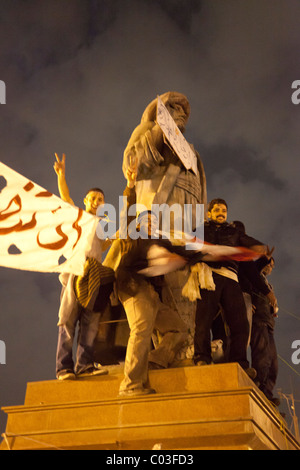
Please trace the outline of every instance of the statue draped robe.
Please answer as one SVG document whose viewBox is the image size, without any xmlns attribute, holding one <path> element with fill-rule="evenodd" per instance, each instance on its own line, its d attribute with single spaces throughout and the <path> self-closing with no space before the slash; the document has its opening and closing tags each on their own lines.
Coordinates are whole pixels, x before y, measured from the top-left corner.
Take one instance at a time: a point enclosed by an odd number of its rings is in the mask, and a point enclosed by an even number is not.
<svg viewBox="0 0 300 470">
<path fill-rule="evenodd" d="M 190 144 L 197 158 L 198 175 L 191 170 L 186 169 L 165 138 L 162 148 L 158 149 L 155 144 L 152 131 L 155 125 L 157 98 L 148 105 L 143 114 L 141 122 L 133 132 L 124 153 L 123 162 L 123 171 L 125 178 L 130 162 L 130 157 L 134 157 L 138 164 L 136 187 L 137 204 L 142 204 L 151 210 L 151 204 L 178 204 L 183 208 L 185 204 L 191 204 L 194 210 L 197 204 L 207 204 L 206 179 L 201 157 L 191 144 Z M 181 271 L 176 271 L 165 276 L 165 287 L 163 291 L 163 301 L 175 305 L 181 317 L 186 323 L 190 332 L 188 344 L 180 353 L 178 359 L 191 358 L 193 351 L 194 323 L 196 302 L 192 302 L 182 296 L 182 288 L 185 284 L 189 275 L 188 269 Z M 182 106 L 188 119 L 190 112 L 190 108 L 188 100 L 183 94 L 175 92 L 167 92 L 159 97 L 165 105 L 176 103 Z M 193 214 L 190 230 L 195 230 L 195 214 Z"/>
</svg>

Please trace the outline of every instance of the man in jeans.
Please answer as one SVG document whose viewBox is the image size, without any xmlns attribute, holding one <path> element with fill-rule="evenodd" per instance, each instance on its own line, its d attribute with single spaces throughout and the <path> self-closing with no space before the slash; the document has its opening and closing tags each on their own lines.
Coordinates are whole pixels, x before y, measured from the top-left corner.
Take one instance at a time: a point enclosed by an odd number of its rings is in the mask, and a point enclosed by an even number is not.
<svg viewBox="0 0 300 470">
<path fill-rule="evenodd" d="M 108 370 L 101 367 L 97 367 L 94 363 L 93 352 L 94 343 L 98 333 L 101 314 L 105 308 L 109 300 L 109 295 L 112 289 L 112 282 L 103 282 L 99 289 L 100 296 L 98 296 L 99 301 L 92 308 L 84 307 L 78 302 L 74 288 L 76 276 L 66 273 L 62 273 L 59 277 L 62 287 L 60 302 L 58 329 L 58 339 L 56 359 L 56 377 L 60 380 L 71 380 L 80 377 L 108 374 Z M 56 161 L 54 165 L 54 169 L 58 178 L 58 186 L 61 198 L 65 201 L 73 205 L 74 203 L 70 196 L 65 176 L 65 154 L 61 160 L 56 154 Z M 86 212 L 95 215 L 98 207 L 104 204 L 104 192 L 99 188 L 92 188 L 87 193 L 84 199 L 85 208 Z M 100 240 L 95 233 L 88 251 L 86 252 L 87 256 L 92 258 L 101 268 L 102 253 L 108 246 L 107 242 Z M 78 335 L 75 364 L 73 360 L 73 346 L 75 338 L 75 333 L 78 325 Z"/>
<path fill-rule="evenodd" d="M 215 287 L 214 291 L 201 289 L 201 300 L 197 300 L 197 306 L 195 324 L 194 355 L 194 361 L 197 366 L 211 364 L 211 329 L 212 323 L 218 312 L 221 304 L 225 321 L 230 329 L 230 339 L 229 362 L 238 362 L 251 378 L 255 378 L 256 374 L 255 369 L 249 369 L 249 364 L 247 358 L 247 345 L 249 333 L 249 326 L 244 298 L 238 281 L 237 272 L 238 266 L 236 261 L 208 262 L 212 270 Z M 266 253 L 267 249 L 261 242 L 243 233 L 227 222 L 227 203 L 222 199 L 213 199 L 208 206 L 208 215 L 209 221 L 204 224 L 204 240 L 210 244 L 247 247 L 260 253 Z"/>
</svg>

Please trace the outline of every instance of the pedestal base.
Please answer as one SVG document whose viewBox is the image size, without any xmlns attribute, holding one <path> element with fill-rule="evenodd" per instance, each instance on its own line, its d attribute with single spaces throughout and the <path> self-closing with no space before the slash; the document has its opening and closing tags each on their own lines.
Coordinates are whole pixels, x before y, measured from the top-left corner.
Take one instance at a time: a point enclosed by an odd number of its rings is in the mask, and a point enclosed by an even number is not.
<svg viewBox="0 0 300 470">
<path fill-rule="evenodd" d="M 132 398 L 118 398 L 118 389 L 123 376 L 121 368 L 112 368 L 109 375 L 63 382 L 55 381 L 28 383 L 24 406 L 3 407 L 8 416 L 7 426 L 0 450 L 51 449 L 146 450 L 150 450 L 158 446 L 162 450 L 224 449 L 247 450 L 253 449 L 272 450 L 300 450 L 300 445 L 287 428 L 280 414 L 258 389 L 238 364 L 220 364 L 200 367 L 180 367 L 149 372 L 150 384 L 158 394 Z"/>
</svg>

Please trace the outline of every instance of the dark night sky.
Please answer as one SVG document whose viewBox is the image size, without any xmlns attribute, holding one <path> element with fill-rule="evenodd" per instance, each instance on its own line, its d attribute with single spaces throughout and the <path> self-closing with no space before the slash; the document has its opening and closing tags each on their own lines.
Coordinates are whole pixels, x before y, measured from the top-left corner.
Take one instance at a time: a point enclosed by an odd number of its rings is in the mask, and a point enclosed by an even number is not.
<svg viewBox="0 0 300 470">
<path fill-rule="evenodd" d="M 296 0 L 164 0 L 0 0 L 0 79 L 6 83 L 6 105 L 0 106 L 0 161 L 52 192 L 58 194 L 54 169 L 54 152 L 67 154 L 67 178 L 73 200 L 82 208 L 85 189 L 98 185 L 104 189 L 107 201 L 116 205 L 125 183 L 121 168 L 123 152 L 132 131 L 139 122 L 144 108 L 158 94 L 173 90 L 186 94 L 190 101 L 191 113 L 186 132 L 187 138 L 201 154 L 208 181 L 208 198 L 224 197 L 229 205 L 229 220 L 243 220 L 249 234 L 276 248 L 274 253 L 276 267 L 270 279 L 276 291 L 280 308 L 276 332 L 280 369 L 277 386 L 286 394 L 295 393 L 297 411 L 300 416 L 300 366 L 292 363 L 292 341 L 300 340 L 299 281 L 300 250 L 298 245 L 300 229 L 299 187 L 300 107 L 291 103 L 292 82 L 300 78 L 300 35 L 299 31 L 300 3 Z M 60 285 L 57 275 L 25 272 L 0 268 L 0 339 L 6 343 L 6 365 L 0 365 L 0 406 L 23 404 L 27 382 L 54 379 Z M 0 431 L 4 432 L 6 416 L 0 412 Z"/>
</svg>

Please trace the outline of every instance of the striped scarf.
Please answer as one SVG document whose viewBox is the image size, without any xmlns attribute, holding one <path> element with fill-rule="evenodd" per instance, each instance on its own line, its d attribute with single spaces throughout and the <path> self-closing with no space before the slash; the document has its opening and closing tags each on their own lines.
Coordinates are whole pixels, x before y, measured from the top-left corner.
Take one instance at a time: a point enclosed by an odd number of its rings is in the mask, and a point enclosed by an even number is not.
<svg viewBox="0 0 300 470">
<path fill-rule="evenodd" d="M 88 308 L 92 311 L 101 285 L 107 284 L 114 281 L 114 272 L 111 268 L 103 266 L 100 262 L 93 258 L 88 258 L 85 263 L 83 276 L 76 276 L 74 282 L 74 287 L 76 296 L 78 301 L 83 308 Z"/>
</svg>

